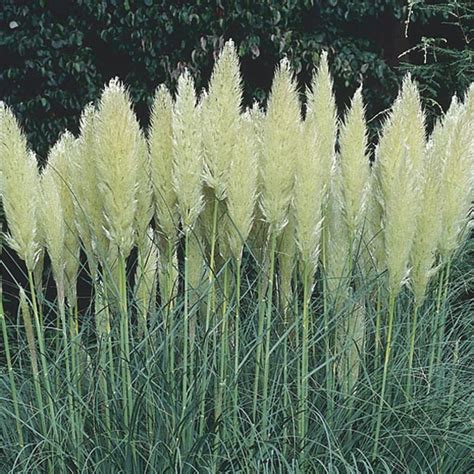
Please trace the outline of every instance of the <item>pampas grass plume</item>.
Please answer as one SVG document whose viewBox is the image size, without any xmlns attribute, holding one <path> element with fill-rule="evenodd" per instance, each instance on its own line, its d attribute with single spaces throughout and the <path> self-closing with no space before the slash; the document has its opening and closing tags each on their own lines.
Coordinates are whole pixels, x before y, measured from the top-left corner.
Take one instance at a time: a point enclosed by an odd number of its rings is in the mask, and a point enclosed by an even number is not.
<svg viewBox="0 0 474 474">
<path fill-rule="evenodd" d="M 180 77 L 178 81 L 177 95 L 174 107 L 172 123 L 173 131 L 173 184 L 177 197 L 179 211 L 184 232 L 187 233 L 191 231 L 203 207 L 203 171 L 202 148 L 200 121 L 200 109 L 196 105 L 196 97 L 193 79 L 187 70 Z"/>
<path fill-rule="evenodd" d="M 301 261 L 309 270 L 311 274 L 315 273 L 318 264 L 323 218 L 323 208 L 328 185 L 328 180 L 327 170 L 322 160 L 323 155 L 324 141 L 314 128 L 314 121 L 306 118 L 300 138 L 300 146 L 298 150 L 294 196 L 294 207 L 296 226 L 296 235 Z"/>
<path fill-rule="evenodd" d="M 42 230 L 45 240 L 46 247 L 51 263 L 54 279 L 58 288 L 64 290 L 65 256 L 65 238 L 66 228 L 58 181 L 55 176 L 55 171 L 50 163 L 41 174 L 41 186 L 40 213 Z"/>
<path fill-rule="evenodd" d="M 434 266 L 442 229 L 442 221 L 439 217 L 439 209 L 443 207 L 441 191 L 442 167 L 442 159 L 445 153 L 449 138 L 446 133 L 447 129 L 443 127 L 442 122 L 438 122 L 435 126 L 427 145 L 425 161 L 421 183 L 420 202 L 421 211 L 418 216 L 411 255 L 411 285 L 417 305 L 421 305 L 425 297 L 427 285 L 434 271 Z"/>
<path fill-rule="evenodd" d="M 340 146 L 340 163 L 344 209 L 344 218 L 351 238 L 355 238 L 360 232 L 367 207 L 367 203 L 370 168 L 369 158 L 367 152 L 367 131 L 362 94 L 362 87 L 359 87 L 353 97 L 350 108 L 341 127 L 339 140 Z"/>
<path fill-rule="evenodd" d="M 140 132 L 137 144 L 138 153 L 137 157 L 138 161 L 136 193 L 136 202 L 137 204 L 135 218 L 136 242 L 138 248 L 146 247 L 148 238 L 147 234 L 148 228 L 153 217 L 154 212 L 152 186 L 151 177 L 151 162 L 147 142 L 144 136 Z"/>
<path fill-rule="evenodd" d="M 280 64 L 275 74 L 268 103 L 267 112 L 263 126 L 263 146 L 261 175 L 262 179 L 262 192 L 261 205 L 263 214 L 272 231 L 279 233 L 287 223 L 289 206 L 293 195 L 296 161 L 301 133 L 301 121 L 300 104 L 293 75 L 288 61 L 284 59 Z"/>
<path fill-rule="evenodd" d="M 173 134 L 172 130 L 173 100 L 166 86 L 162 85 L 156 90 L 151 113 L 151 123 L 149 132 L 148 143 L 150 151 L 150 161 L 153 196 L 156 223 L 161 234 L 166 239 L 174 240 L 179 221 L 176 192 L 173 183 Z"/>
<path fill-rule="evenodd" d="M 0 102 L 0 187 L 5 215 L 9 226 L 9 233 L 6 237 L 6 242 L 25 262 L 28 270 L 33 271 L 35 267 L 40 249 L 38 230 L 37 204 L 39 187 L 39 176 L 36 158 L 34 154 L 28 150 L 26 139 L 18 123 L 11 110 Z"/>
<path fill-rule="evenodd" d="M 391 114 L 384 125 L 376 154 L 375 170 L 377 182 L 377 193 L 383 209 L 382 223 L 383 227 L 385 259 L 386 266 L 388 270 L 388 287 L 391 294 L 397 294 L 407 275 L 409 258 L 416 227 L 416 220 L 419 210 L 419 192 L 421 169 L 420 155 L 424 153 L 424 143 L 419 134 L 419 130 L 422 126 L 423 114 L 408 115 L 410 111 L 417 110 L 417 95 L 413 93 L 411 83 L 407 85 L 407 78 L 401 92 L 395 103 Z M 406 121 L 408 116 L 411 121 L 411 127 L 407 127 Z"/>
<path fill-rule="evenodd" d="M 327 230 L 327 249 L 325 263 L 326 286 L 331 299 L 335 302 L 336 306 L 340 303 L 345 300 L 350 282 L 350 239 L 348 230 L 344 220 L 344 208 L 341 167 L 337 166 L 334 170 L 328 197 L 328 204 L 325 219 L 325 223 Z"/>
<path fill-rule="evenodd" d="M 310 89 L 307 94 L 307 102 L 306 127 L 310 135 L 315 135 L 318 142 L 317 157 L 319 163 L 318 166 L 323 184 L 328 192 L 328 185 L 335 157 L 335 147 L 337 131 L 337 112 L 335 99 L 333 91 L 333 82 L 329 72 L 329 67 L 327 57 L 327 52 L 323 52 L 320 59 L 320 63 L 318 68 L 313 76 Z"/>
<path fill-rule="evenodd" d="M 249 235 L 253 222 L 257 191 L 258 170 L 255 140 L 253 130 L 253 125 L 248 114 L 245 114 L 239 122 L 239 139 L 233 150 L 233 156 L 230 171 L 232 178 L 228 183 L 227 192 L 227 202 L 228 222 L 226 235 L 228 240 L 230 251 L 235 259 L 240 260 L 243 247 Z"/>
<path fill-rule="evenodd" d="M 66 296 L 71 302 L 75 301 L 76 291 L 76 282 L 79 265 L 79 255 L 80 245 L 77 230 L 72 180 L 79 177 L 74 177 L 73 164 L 76 160 L 75 156 L 78 152 L 78 143 L 71 133 L 65 132 L 50 151 L 47 165 L 43 174 L 47 174 L 42 181 L 42 189 L 45 200 L 43 204 L 43 232 L 48 242 L 47 235 L 50 231 L 49 226 L 63 226 L 63 249 L 62 253 L 64 261 L 65 283 Z M 46 197 L 52 200 L 55 207 L 54 196 L 49 196 L 45 186 L 53 182 L 59 196 L 60 211 L 50 216 L 44 216 L 44 212 L 48 212 L 48 204 Z M 53 219 L 61 220 L 63 222 L 52 223 Z M 54 249 L 47 244 L 48 252 Z"/>
<path fill-rule="evenodd" d="M 104 258 L 108 250 L 108 242 L 104 230 L 103 203 L 98 194 L 97 156 L 95 131 L 96 127 L 97 111 L 92 105 L 87 105 L 82 113 L 80 121 L 80 131 L 77 152 L 73 157 L 72 170 L 73 177 L 72 182 L 77 229 L 88 259 L 91 272 L 95 274 L 96 258 Z"/>
<path fill-rule="evenodd" d="M 103 91 L 95 120 L 96 137 L 97 167 L 100 197 L 102 199 L 106 233 L 114 248 L 120 252 L 123 257 L 128 257 L 134 243 L 134 224 L 137 205 L 137 171 L 140 161 L 139 157 L 140 149 L 140 131 L 138 122 L 133 111 L 129 96 L 124 86 L 114 78 Z"/>
<path fill-rule="evenodd" d="M 139 263 L 135 278 L 135 293 L 138 310 L 138 314 L 140 318 L 140 326 L 143 331 L 146 327 L 148 313 L 154 310 L 154 305 L 156 297 L 158 264 L 158 248 L 153 241 L 154 231 L 150 226 L 147 230 L 144 241 L 139 251 Z"/>
<path fill-rule="evenodd" d="M 238 140 L 239 120 L 242 98 L 242 83 L 240 72 L 239 58 L 233 41 L 229 40 L 225 44 L 216 62 L 210 81 L 208 93 L 202 107 L 202 127 L 205 170 L 205 182 L 215 193 L 216 198 L 221 201 L 225 198 L 227 185 L 231 178 L 230 170 L 233 154 L 233 150 Z"/>
<path fill-rule="evenodd" d="M 474 178 L 474 86 L 471 86 L 466 96 L 464 104 L 459 107 L 455 100 L 451 106 L 453 110 L 448 111 L 444 126 L 448 128 L 448 143 L 443 165 L 442 210 L 442 232 L 439 247 L 442 258 L 446 261 L 450 258 L 458 246 L 462 238 L 466 233 L 467 225 L 472 219 L 472 197 Z"/>
</svg>

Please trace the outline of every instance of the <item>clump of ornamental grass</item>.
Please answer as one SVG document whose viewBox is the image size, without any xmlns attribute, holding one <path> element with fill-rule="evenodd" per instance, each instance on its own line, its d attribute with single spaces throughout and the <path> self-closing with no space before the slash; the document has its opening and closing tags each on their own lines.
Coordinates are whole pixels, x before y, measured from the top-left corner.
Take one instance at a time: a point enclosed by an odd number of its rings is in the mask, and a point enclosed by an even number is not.
<svg viewBox="0 0 474 474">
<path fill-rule="evenodd" d="M 473 437 L 466 415 L 469 400 L 468 343 L 470 303 L 463 293 L 472 283 L 467 250 L 461 252 L 472 218 L 474 87 L 461 100 L 455 100 L 427 138 L 419 91 L 409 75 L 382 127 L 371 166 L 362 87 L 357 89 L 343 119 L 339 122 L 327 54 L 322 54 L 308 90 L 304 121 L 296 81 L 287 59 L 276 70 L 268 103 L 242 111 L 242 82 L 236 46 L 229 41 L 219 54 L 207 90 L 198 97 L 189 70 L 178 77 L 176 95 L 160 85 L 153 98 L 150 127 L 145 134 L 139 127 L 127 89 L 116 79 L 109 82 L 96 105 L 88 104 L 81 117 L 78 138 L 66 132 L 51 149 L 41 176 L 16 119 L 5 105 L 0 106 L 0 190 L 8 228 L 6 243 L 27 265 L 29 288 L 18 282 L 21 318 L 12 318 L 3 308 L 3 300 L 12 300 L 12 285 L 0 285 L 1 362 L 6 361 L 6 372 L 0 371 L 0 455 L 11 472 L 122 471 L 211 471 L 300 472 L 382 470 L 441 472 L 467 471 Z M 86 253 L 93 292 L 79 300 L 76 294 L 80 244 Z M 40 257 L 46 251 L 57 291 L 42 290 Z M 2 257 L 2 277 L 11 273 Z"/>
</svg>

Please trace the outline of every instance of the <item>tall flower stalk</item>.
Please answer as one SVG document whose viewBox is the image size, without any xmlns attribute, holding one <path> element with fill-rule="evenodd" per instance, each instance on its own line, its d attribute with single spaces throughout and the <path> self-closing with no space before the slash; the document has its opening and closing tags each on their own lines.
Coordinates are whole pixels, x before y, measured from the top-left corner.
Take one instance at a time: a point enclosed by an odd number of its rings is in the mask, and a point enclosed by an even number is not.
<svg viewBox="0 0 474 474">
<path fill-rule="evenodd" d="M 301 133 L 301 109 L 295 81 L 288 60 L 282 60 L 275 74 L 268 103 L 267 112 L 263 125 L 263 149 L 261 171 L 262 196 L 261 203 L 262 212 L 269 229 L 268 234 L 268 288 L 266 298 L 267 305 L 263 327 L 265 334 L 258 334 L 259 338 L 265 335 L 263 362 L 264 371 L 262 381 L 262 424 L 264 437 L 268 436 L 269 409 L 268 402 L 268 394 L 270 359 L 273 298 L 275 271 L 275 255 L 277 239 L 287 224 L 289 208 L 293 197 L 299 140 Z"/>
</svg>

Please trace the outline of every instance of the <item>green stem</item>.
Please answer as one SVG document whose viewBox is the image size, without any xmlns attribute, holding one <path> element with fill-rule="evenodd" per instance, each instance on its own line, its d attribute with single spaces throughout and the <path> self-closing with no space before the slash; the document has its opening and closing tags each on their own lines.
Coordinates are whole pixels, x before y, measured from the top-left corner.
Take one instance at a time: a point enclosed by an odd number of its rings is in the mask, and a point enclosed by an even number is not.
<svg viewBox="0 0 474 474">
<path fill-rule="evenodd" d="M 299 389 L 299 401 L 298 405 L 299 419 L 298 425 L 299 429 L 300 451 L 302 457 L 304 457 L 304 448 L 306 435 L 308 427 L 307 399 L 308 395 L 309 350 L 309 327 L 310 323 L 309 316 L 309 311 L 311 295 L 311 276 L 308 264 L 303 264 L 303 302 L 302 325 L 302 344 L 301 369 L 300 381 L 301 385 Z"/>
<path fill-rule="evenodd" d="M 264 365 L 262 396 L 262 401 L 263 407 L 262 411 L 263 415 L 263 421 L 262 428 L 264 441 L 268 439 L 269 409 L 268 393 L 270 366 L 271 334 L 273 302 L 273 292 L 275 273 L 276 234 L 272 229 L 270 240 L 270 254 L 269 259 L 270 263 L 268 277 L 267 303 L 265 325 L 265 342 Z"/>
<path fill-rule="evenodd" d="M 8 374 L 15 416 L 15 421 L 18 437 L 20 451 L 22 451 L 24 447 L 24 438 L 21 423 L 17 393 L 17 391 L 11 358 L 8 334 L 3 305 L 3 298 L 2 283 L 0 279 L 0 318 L 2 327 L 3 341 L 7 365 Z"/>
<path fill-rule="evenodd" d="M 330 321 L 329 306 L 329 295 L 326 276 L 323 279 L 323 302 L 324 324 L 325 368 L 325 380 L 327 403 L 327 414 L 326 418 L 331 426 L 333 421 L 334 403 L 334 392 L 333 388 L 334 384 L 334 364 L 332 360 L 331 347 L 331 334 L 329 322 Z M 313 343 L 313 352 L 317 346 Z"/>
<path fill-rule="evenodd" d="M 219 412 L 216 417 L 217 420 L 222 413 L 222 407 L 224 395 L 224 391 L 226 384 L 226 376 L 228 341 L 228 322 L 227 305 L 229 296 L 228 279 L 228 264 L 226 264 L 224 268 L 224 290 L 222 308 L 221 342 L 220 347 L 221 351 L 220 356 L 220 368 L 219 395 L 218 399 L 220 407 Z"/>
<path fill-rule="evenodd" d="M 101 291 L 95 277 L 94 276 L 95 298 L 95 317 L 98 342 L 98 353 L 100 372 L 99 378 L 104 408 L 105 425 L 107 433 L 111 433 L 110 410 L 107 380 L 105 374 L 107 366 L 107 353 L 104 346 L 107 334 L 104 330 L 103 322 L 105 319 L 103 312 L 105 312 L 105 308 L 103 308 L 102 299 L 99 292 Z M 110 451 L 111 448 L 110 436 L 107 436 L 107 446 Z"/>
<path fill-rule="evenodd" d="M 407 401 L 411 398 L 412 389 L 413 373 L 412 375 L 414 354 L 416 337 L 417 321 L 419 305 L 416 301 L 415 304 L 412 319 L 412 323 L 410 335 L 410 347 L 408 359 L 408 365 L 407 382 L 406 391 Z"/>
<path fill-rule="evenodd" d="M 374 366 L 374 372 L 376 373 L 379 367 L 379 362 L 382 343 L 381 338 L 381 299 L 382 301 L 381 295 L 382 291 L 381 289 L 381 285 L 377 285 L 376 306 L 376 313 L 375 336 L 375 343 Z"/>
<path fill-rule="evenodd" d="M 235 270 L 236 272 L 236 293 L 235 316 L 234 341 L 234 380 L 233 401 L 234 405 L 233 416 L 234 433 L 238 433 L 239 424 L 238 393 L 239 395 L 238 375 L 239 371 L 240 349 L 240 321 L 241 277 L 241 258 L 236 260 Z"/>
<path fill-rule="evenodd" d="M 430 358 L 428 370 L 428 386 L 427 393 L 430 393 L 433 377 L 434 366 L 439 333 L 439 319 L 441 312 L 441 303 L 443 294 L 444 282 L 445 270 L 442 270 L 440 275 L 439 280 L 438 286 L 436 294 L 436 313 L 434 318 L 432 318 L 431 323 L 430 345 L 431 349 L 430 354 Z"/>
<path fill-rule="evenodd" d="M 43 374 L 43 381 L 48 397 L 48 407 L 49 409 L 54 438 L 58 443 L 59 441 L 58 430 L 56 424 L 57 418 L 54 407 L 55 394 L 52 392 L 49 377 L 49 373 L 47 361 L 45 344 L 43 334 L 43 330 L 41 326 L 36 295 L 36 287 L 35 285 L 32 271 L 28 269 L 28 277 L 30 289 L 35 328 L 37 335 L 38 342 L 40 353 L 40 358 Z M 62 463 L 64 463 L 63 454 L 61 450 L 60 455 Z"/>
<path fill-rule="evenodd" d="M 184 418 L 187 409 L 188 375 L 189 330 L 189 270 L 188 265 L 189 235 L 189 231 L 186 231 L 185 236 L 184 272 L 184 309 L 183 332 L 183 371 L 182 394 L 182 418 Z M 186 428 L 185 431 L 184 429 L 186 439 Z"/>
<path fill-rule="evenodd" d="M 440 449 L 441 457 L 438 472 L 444 472 L 443 468 L 444 460 L 445 460 L 448 435 L 450 428 L 453 409 L 455 397 L 457 381 L 457 372 L 459 361 L 459 340 L 456 340 L 454 349 L 453 360 L 454 369 L 453 370 L 451 383 L 449 392 L 448 401 L 448 413 L 445 420 L 445 427 L 444 431 L 442 448 Z"/>
<path fill-rule="evenodd" d="M 220 330 L 220 341 L 219 370 L 217 393 L 217 398 L 216 402 L 214 419 L 217 424 L 217 429 L 214 446 L 215 458 L 216 463 L 219 452 L 219 441 L 226 438 L 225 427 L 225 423 L 222 417 L 224 401 L 224 394 L 227 384 L 227 369 L 228 335 L 228 316 L 227 312 L 228 290 L 228 264 L 226 263 L 224 267 L 224 288 L 222 308 L 222 316 Z"/>
<path fill-rule="evenodd" d="M 120 315 L 120 342 L 121 360 L 122 392 L 125 426 L 129 431 L 133 407 L 130 365 L 130 352 L 129 329 L 127 291 L 126 282 L 126 265 L 124 256 L 120 255 L 119 260 L 119 281 Z"/>
<path fill-rule="evenodd" d="M 386 386 L 388 374 L 391 351 L 392 351 L 392 339 L 394 318 L 396 297 L 396 294 L 393 290 L 390 294 L 389 303 L 389 314 L 386 345 L 385 352 L 383 372 L 382 384 L 376 422 L 372 460 L 376 460 L 378 453 L 378 449 L 381 425 L 383 408 L 385 401 Z"/>
<path fill-rule="evenodd" d="M 210 246 L 210 255 L 208 275 L 208 287 L 206 311 L 204 341 L 202 381 L 200 389 L 200 404 L 199 427 L 199 433 L 201 437 L 204 434 L 206 425 L 205 408 L 205 399 L 208 383 L 208 364 L 209 342 L 209 332 L 211 324 L 211 317 L 214 313 L 215 305 L 215 257 L 217 234 L 218 201 L 216 197 L 214 198 L 212 229 Z"/>
<path fill-rule="evenodd" d="M 168 281 L 167 285 L 168 287 L 166 293 L 167 297 L 167 301 L 161 303 L 165 303 L 167 308 L 167 327 L 168 331 L 167 338 L 169 346 L 169 381 L 170 385 L 174 381 L 175 369 L 175 355 L 174 332 L 174 306 L 173 302 L 174 284 L 175 286 L 173 265 L 174 261 L 174 247 L 173 243 L 170 239 L 168 242 L 168 260 L 167 277 Z"/>
<path fill-rule="evenodd" d="M 71 428 L 71 435 L 74 446 L 78 446 L 76 434 L 77 427 L 76 420 L 76 414 L 74 408 L 72 392 L 72 384 L 73 384 L 71 372 L 71 358 L 70 347 L 68 339 L 68 329 L 66 319 L 64 288 L 64 284 L 60 281 L 57 285 L 58 297 L 58 303 L 61 326 L 61 330 L 63 338 L 66 375 L 66 381 L 67 387 L 66 392 Z"/>
<path fill-rule="evenodd" d="M 255 372 L 253 394 L 252 417 L 254 423 L 256 423 L 257 407 L 260 378 L 261 359 L 263 338 L 263 332 L 265 320 L 265 306 L 259 303 L 264 300 L 264 278 L 260 278 L 258 285 L 258 302 L 259 300 L 258 310 L 259 316 L 257 332 L 257 342 L 256 353 Z M 265 272 L 263 277 L 265 277 Z"/>
<path fill-rule="evenodd" d="M 441 361 L 442 357 L 445 338 L 446 320 L 446 305 L 448 297 L 449 284 L 449 280 L 451 268 L 451 260 L 449 260 L 447 264 L 445 277 L 444 282 L 444 288 L 442 304 L 441 319 L 439 326 L 438 324 L 439 330 L 436 359 L 436 365 L 441 367 Z"/>
</svg>

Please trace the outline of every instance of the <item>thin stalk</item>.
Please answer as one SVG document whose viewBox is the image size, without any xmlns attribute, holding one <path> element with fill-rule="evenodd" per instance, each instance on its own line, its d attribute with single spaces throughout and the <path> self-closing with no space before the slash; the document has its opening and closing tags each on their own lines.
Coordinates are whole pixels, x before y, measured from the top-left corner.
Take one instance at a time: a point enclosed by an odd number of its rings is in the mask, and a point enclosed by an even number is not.
<svg viewBox="0 0 474 474">
<path fill-rule="evenodd" d="M 379 362 L 382 343 L 381 338 L 381 305 L 382 305 L 381 301 L 382 299 L 381 294 L 382 292 L 381 285 L 377 285 L 376 306 L 376 313 L 375 336 L 375 344 L 374 367 L 374 372 L 376 372 L 379 366 Z"/>
<path fill-rule="evenodd" d="M 97 335 L 99 346 L 98 344 L 99 355 L 98 353 L 100 372 L 99 378 L 104 408 L 105 425 L 108 434 L 111 430 L 109 397 L 108 391 L 107 380 L 105 375 L 107 363 L 106 358 L 108 357 L 104 346 L 106 341 L 106 336 L 102 324 L 104 316 L 99 313 L 103 312 L 106 309 L 101 307 L 102 300 L 99 295 L 99 286 L 95 278 L 93 277 L 95 289 L 94 291 L 95 295 L 95 316 Z M 110 451 L 111 448 L 110 437 L 107 435 L 107 446 Z"/>
<path fill-rule="evenodd" d="M 437 353 L 437 349 L 440 342 L 439 340 L 441 329 L 439 322 L 440 317 L 441 313 L 441 309 L 443 298 L 443 290 L 445 286 L 445 282 L 448 278 L 447 272 L 447 268 L 442 271 L 440 275 L 439 282 L 437 290 L 436 307 L 436 319 L 435 326 L 436 330 L 432 339 L 428 373 L 428 382 L 427 393 L 430 393 L 433 377 L 435 362 L 435 358 Z"/>
<path fill-rule="evenodd" d="M 412 389 L 413 373 L 412 375 L 414 354 L 416 337 L 417 321 L 419 306 L 419 304 L 415 301 L 414 309 L 412 317 L 412 324 L 410 334 L 410 346 L 408 358 L 408 370 L 407 377 L 406 394 L 408 401 L 411 397 Z"/>
<path fill-rule="evenodd" d="M 298 414 L 297 418 L 294 422 L 293 427 L 293 440 L 298 439 L 299 433 L 299 418 L 302 396 L 301 392 L 302 382 L 301 364 L 299 358 L 295 356 L 295 351 L 298 351 L 300 347 L 301 333 L 301 323 L 300 319 L 302 316 L 302 312 L 300 308 L 300 303 L 298 297 L 294 297 L 293 309 L 294 321 L 297 322 L 294 330 L 293 337 L 290 337 L 290 344 L 292 359 L 296 365 L 296 389 L 297 403 L 296 410 Z M 299 290 L 298 286 L 300 283 L 299 279 L 295 276 L 295 295 L 299 295 Z M 297 275 L 300 273 L 299 265 L 297 265 L 298 270 Z"/>
<path fill-rule="evenodd" d="M 151 449 L 155 442 L 154 430 L 156 418 L 155 419 L 156 409 L 153 400 L 153 393 L 150 382 L 152 375 L 150 363 L 152 360 L 153 349 L 152 351 L 152 340 L 149 327 L 145 327 L 145 331 L 144 335 L 145 341 L 145 361 L 147 378 L 145 382 L 146 398 L 145 402 L 146 404 L 146 419 L 147 421 L 148 445 Z"/>
<path fill-rule="evenodd" d="M 451 260 L 449 260 L 446 267 L 446 273 L 444 281 L 444 288 L 442 305 L 441 318 L 440 324 L 438 325 L 439 329 L 439 333 L 437 339 L 438 345 L 437 343 L 436 365 L 441 367 L 441 362 L 444 344 L 445 339 L 446 319 L 446 305 L 448 297 L 449 284 L 449 280 L 451 268 Z"/>
<path fill-rule="evenodd" d="M 372 455 L 372 460 L 376 460 L 378 453 L 378 449 L 381 425 L 383 408 L 385 401 L 385 395 L 387 379 L 389 367 L 390 357 L 392 349 L 392 339 L 394 318 L 396 297 L 396 292 L 391 291 L 389 299 L 389 314 L 388 323 L 386 344 L 384 362 L 382 384 L 380 395 L 380 399 L 376 423 L 374 441 L 374 445 Z"/>
<path fill-rule="evenodd" d="M 234 343 L 234 379 L 233 402 L 234 406 L 233 415 L 233 419 L 234 433 L 238 433 L 239 422 L 238 396 L 239 392 L 238 377 L 240 353 L 240 326 L 241 282 L 241 258 L 238 258 L 235 263 L 235 270 L 236 274 L 235 289 L 236 293 L 235 314 Z"/>
<path fill-rule="evenodd" d="M 270 246 L 268 282 L 266 315 L 265 322 L 265 335 L 264 372 L 263 376 L 262 401 L 263 406 L 262 410 L 263 416 L 263 422 L 262 427 L 263 435 L 263 439 L 268 439 L 269 409 L 268 391 L 270 370 L 271 331 L 272 323 L 273 297 L 273 292 L 275 273 L 276 236 L 275 230 L 271 230 Z"/>
<path fill-rule="evenodd" d="M 283 415 L 285 419 L 289 414 L 289 408 L 290 402 L 289 398 L 288 375 L 288 336 L 285 336 L 285 339 L 283 343 Z M 285 308 L 284 315 L 284 333 L 288 332 L 288 325 L 289 325 L 287 308 Z M 289 439 L 288 428 L 288 424 L 284 422 L 283 435 L 283 439 L 287 440 Z M 287 445 L 285 442 L 284 449 L 285 455 L 287 452 Z"/>
<path fill-rule="evenodd" d="M 119 258 L 119 282 L 120 326 L 120 341 L 121 363 L 122 389 L 123 408 L 124 412 L 125 426 L 129 430 L 133 408 L 132 389 L 130 367 L 130 353 L 129 332 L 128 307 L 126 281 L 126 271 L 125 258 L 121 255 Z"/>
<path fill-rule="evenodd" d="M 443 465 L 445 460 L 448 435 L 451 426 L 451 420 L 452 416 L 456 390 L 457 380 L 457 371 L 459 360 L 459 340 L 456 340 L 454 349 L 453 360 L 454 365 L 455 365 L 452 376 L 448 399 L 448 413 L 446 417 L 442 448 L 440 450 L 441 455 L 441 459 L 439 465 L 438 472 L 443 472 Z"/>
<path fill-rule="evenodd" d="M 83 398 L 81 385 L 82 377 L 82 364 L 80 358 L 81 354 L 79 327 L 79 313 L 78 311 L 77 296 L 72 306 L 69 304 L 70 313 L 72 314 L 70 332 L 71 330 L 72 370 L 72 380 L 79 399 Z M 83 409 L 82 405 L 75 405 L 77 432 L 77 439 L 79 444 L 81 444 L 83 439 L 83 433 L 80 427 L 83 426 Z"/>
<path fill-rule="evenodd" d="M 253 392 L 252 417 L 254 423 L 256 423 L 257 407 L 260 378 L 260 374 L 262 351 L 263 334 L 265 319 L 265 306 L 260 302 L 264 301 L 264 289 L 265 285 L 264 282 L 265 272 L 262 278 L 259 279 L 258 286 L 258 311 L 259 315 L 257 333 L 257 342 L 256 353 L 255 372 Z"/>
<path fill-rule="evenodd" d="M 216 423 L 218 423 L 216 435 L 214 443 L 214 449 L 215 457 L 214 461 L 217 469 L 217 465 L 216 465 L 219 452 L 219 446 L 220 440 L 226 438 L 226 433 L 224 428 L 225 424 L 222 418 L 224 399 L 224 393 L 227 383 L 227 371 L 228 333 L 228 316 L 227 312 L 228 288 L 228 264 L 225 264 L 224 269 L 224 280 L 223 284 L 224 288 L 222 308 L 222 317 L 220 329 L 220 351 L 218 364 L 219 368 L 219 373 L 217 383 L 217 397 L 214 418 Z"/>
<path fill-rule="evenodd" d="M 175 364 L 175 360 L 174 353 L 175 349 L 174 340 L 174 317 L 173 290 L 175 282 L 173 280 L 173 275 L 174 247 L 173 243 L 170 239 L 168 242 L 168 269 L 167 267 L 168 287 L 166 293 L 168 298 L 166 302 L 162 302 L 162 304 L 166 304 L 167 310 L 167 328 L 168 330 L 167 339 L 169 343 L 169 380 L 170 384 L 174 380 Z"/>
<path fill-rule="evenodd" d="M 46 358 L 46 351 L 42 328 L 41 327 L 36 295 L 36 287 L 34 283 L 33 275 L 31 271 L 29 271 L 28 276 L 30 288 L 32 305 L 35 327 L 37 334 L 38 343 L 40 352 L 40 359 L 43 372 L 44 383 L 48 396 L 48 404 L 55 437 L 58 439 L 58 433 L 55 421 L 57 419 L 54 408 L 53 400 L 54 398 L 50 383 L 49 376 L 48 366 Z"/>
<path fill-rule="evenodd" d="M 300 450 L 301 456 L 304 456 L 304 447 L 308 424 L 307 402 L 308 392 L 309 354 L 309 326 L 310 324 L 309 311 L 311 295 L 311 276 L 308 264 L 303 263 L 303 295 L 302 328 L 301 341 L 302 345 L 301 368 L 299 395 L 298 411 L 299 415 L 298 426 L 300 445 Z"/>
<path fill-rule="evenodd" d="M 23 451 L 24 445 L 24 440 L 23 431 L 20 420 L 21 420 L 20 416 L 16 385 L 14 375 L 11 357 L 8 334 L 6 322 L 4 314 L 2 283 L 0 279 L 0 319 L 2 327 L 3 341 L 7 366 L 8 375 L 12 397 L 13 406 L 14 408 L 16 429 L 17 431 L 20 450 Z"/>
<path fill-rule="evenodd" d="M 182 393 L 182 417 L 184 418 L 187 408 L 188 377 L 188 373 L 189 343 L 189 271 L 188 265 L 189 265 L 188 259 L 189 241 L 189 231 L 186 231 L 185 236 L 184 272 L 184 309 L 183 332 L 183 370 Z M 185 438 L 187 431 L 185 428 Z"/>
<path fill-rule="evenodd" d="M 444 278 L 445 270 L 442 270 L 440 275 L 439 280 L 438 286 L 436 294 L 436 315 L 431 321 L 432 330 L 430 336 L 430 344 L 431 348 L 430 353 L 430 359 L 428 369 L 428 388 L 427 392 L 429 395 L 431 388 L 431 384 L 433 379 L 433 375 L 434 365 L 436 353 L 438 334 L 439 330 L 438 325 L 439 316 L 441 312 L 441 303 L 443 294 L 444 282 Z"/>
<path fill-rule="evenodd" d="M 76 430 L 78 426 L 76 422 L 76 414 L 74 409 L 73 398 L 71 389 L 73 382 L 71 372 L 71 356 L 68 338 L 68 331 L 66 319 L 64 285 L 62 281 L 57 282 L 58 304 L 64 348 L 64 354 L 66 373 L 66 383 L 67 387 L 66 390 L 67 402 L 69 410 L 69 415 L 71 426 L 71 433 L 73 444 L 78 447 L 78 442 Z"/>
<path fill-rule="evenodd" d="M 323 313 L 324 335 L 325 378 L 325 383 L 327 402 L 327 414 L 326 418 L 331 426 L 333 421 L 334 403 L 334 364 L 332 360 L 331 347 L 331 332 L 329 328 L 329 294 L 327 282 L 327 275 L 325 271 L 324 274 L 322 283 L 323 285 Z M 324 227 L 322 234 L 321 251 L 323 264 L 327 266 L 328 256 L 327 258 L 328 248 L 329 232 L 327 227 Z M 313 357 L 316 358 L 316 345 L 313 343 Z"/>
<path fill-rule="evenodd" d="M 146 332 L 147 326 L 147 301 L 137 301 L 137 334 L 138 340 L 142 340 Z M 145 260 L 143 254 L 143 249 L 139 247 L 138 252 L 138 265 L 141 271 L 142 278 L 144 278 L 145 264 Z M 149 254 L 146 258 L 150 258 Z"/>
<path fill-rule="evenodd" d="M 217 234 L 218 201 L 216 197 L 214 198 L 212 229 L 210 247 L 210 255 L 208 275 L 208 287 L 204 338 L 203 361 L 202 383 L 200 389 L 200 404 L 199 427 L 199 434 L 201 437 L 204 433 L 206 425 L 205 408 L 205 398 L 208 381 L 208 364 L 209 342 L 209 332 L 211 324 L 211 317 L 214 313 L 215 305 L 215 257 Z"/>
<path fill-rule="evenodd" d="M 323 279 L 323 302 L 324 324 L 325 368 L 326 366 L 325 375 L 326 375 L 325 380 L 327 403 L 327 419 L 331 425 L 333 420 L 334 404 L 334 364 L 332 360 L 331 347 L 331 332 L 329 328 L 329 319 L 330 321 L 327 283 L 326 276 Z M 313 344 L 313 357 L 315 357 L 316 344 Z"/>
<path fill-rule="evenodd" d="M 38 367 L 36 343 L 29 309 L 25 299 L 24 303 L 20 297 L 20 305 L 24 304 L 21 309 L 27 341 L 30 354 L 30 360 L 32 371 L 35 394 L 38 406 L 42 434 L 47 440 L 48 433 L 46 427 L 45 411 L 42 393 L 41 390 L 40 375 Z M 51 464 L 48 458 L 48 469 L 51 470 Z"/>
<path fill-rule="evenodd" d="M 222 413 L 223 400 L 224 396 L 224 391 L 226 383 L 227 350 L 228 342 L 228 319 L 227 310 L 228 288 L 228 265 L 226 264 L 224 268 L 224 290 L 222 308 L 222 317 L 221 332 L 220 351 L 219 370 L 218 393 L 215 415 L 215 419 L 219 420 Z"/>
</svg>

